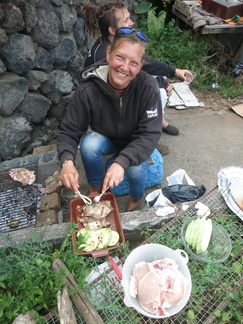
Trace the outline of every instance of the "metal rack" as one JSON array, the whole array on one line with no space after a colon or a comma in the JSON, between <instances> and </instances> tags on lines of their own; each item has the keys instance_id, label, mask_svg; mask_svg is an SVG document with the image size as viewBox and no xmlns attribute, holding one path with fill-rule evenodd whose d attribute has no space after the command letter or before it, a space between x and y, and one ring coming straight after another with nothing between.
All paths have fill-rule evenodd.
<instances>
[{"instance_id":1,"label":"metal rack","mask_svg":"<svg viewBox=\"0 0 243 324\"><path fill-rule=\"evenodd\" d=\"M11 231L26 227L35 226L36 224L36 218L39 212L40 202L41 196L43 195L42 186L36 183L29 185L23 186L19 181L15 181L10 177L9 173L10 169L0 171L0 181L1 185L0 192L0 232ZM38 168L37 164L30 164L23 167L31 171L35 171L36 179L38 178ZM14 224L19 224L15 227Z\"/></svg>"},{"instance_id":2,"label":"metal rack","mask_svg":"<svg viewBox=\"0 0 243 324\"><path fill-rule=\"evenodd\" d=\"M213 323L216 318L214 314L215 310L223 310L229 301L229 296L237 291L242 286L243 280L243 270L236 267L241 261L243 252L242 227L242 222L226 205L221 195L215 186L199 200L210 208L211 212L211 217L225 227L231 238L232 244L232 252L230 256L226 261L219 264L210 264L197 261L189 256L188 266L192 277L192 292L189 301L184 309L174 316L161 320L148 318L141 315L132 308L127 308L123 301L124 295L122 285L111 268L104 273L93 282L84 288L91 301L99 313L105 324L130 323L149 324L153 323L158 324L162 322L165 324L178 324L189 323L188 311L194 316L190 323L197 324L208 324ZM188 218L195 215L196 209L194 207L197 201L186 211L179 214L159 230L141 244L153 243L157 243L169 246L173 249L183 248L182 241L180 237L180 233L182 225ZM119 261L118 266L122 269L126 256ZM203 286L199 286L197 282L201 282L202 278L205 278ZM78 323L84 323L79 314L77 318ZM52 322L46 319L46 323L50 324L59 322Z\"/></svg>"}]
</instances>

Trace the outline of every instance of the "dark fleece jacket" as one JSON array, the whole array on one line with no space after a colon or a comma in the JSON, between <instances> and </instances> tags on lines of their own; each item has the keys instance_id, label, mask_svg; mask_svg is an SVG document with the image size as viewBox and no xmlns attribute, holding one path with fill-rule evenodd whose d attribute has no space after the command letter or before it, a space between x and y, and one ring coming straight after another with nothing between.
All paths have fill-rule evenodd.
<instances>
[{"instance_id":1,"label":"dark fleece jacket","mask_svg":"<svg viewBox=\"0 0 243 324\"><path fill-rule=\"evenodd\" d=\"M89 126L94 131L109 137L117 144L124 147L115 160L125 169L130 166L136 166L147 160L155 148L158 141L161 135L161 127L162 115L161 102L158 84L154 78L145 72L140 71L123 93L122 97L118 96L107 82L108 66L105 62L100 62L83 71L82 76L83 80L75 92L68 107L66 115L60 127L57 141L58 155L61 162L67 159L75 160L77 148L81 138L87 131Z\"/></svg>"}]
</instances>

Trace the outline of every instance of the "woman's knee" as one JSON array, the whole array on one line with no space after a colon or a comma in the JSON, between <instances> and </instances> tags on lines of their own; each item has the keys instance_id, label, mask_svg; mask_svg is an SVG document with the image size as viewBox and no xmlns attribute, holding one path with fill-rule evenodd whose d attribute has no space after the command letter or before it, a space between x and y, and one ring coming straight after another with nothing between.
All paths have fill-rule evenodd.
<instances>
[{"instance_id":1,"label":"woman's knee","mask_svg":"<svg viewBox=\"0 0 243 324\"><path fill-rule=\"evenodd\" d=\"M80 151L84 153L96 151L102 145L101 141L101 137L100 134L93 132L91 132L86 135L85 136L82 141L80 145Z\"/></svg>"}]
</instances>

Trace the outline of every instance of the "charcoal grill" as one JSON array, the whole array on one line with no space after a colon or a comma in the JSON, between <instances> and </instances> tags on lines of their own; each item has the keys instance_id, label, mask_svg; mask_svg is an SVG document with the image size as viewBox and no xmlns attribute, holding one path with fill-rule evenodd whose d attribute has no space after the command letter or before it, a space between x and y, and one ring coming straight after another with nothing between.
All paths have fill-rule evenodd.
<instances>
[{"instance_id":1,"label":"charcoal grill","mask_svg":"<svg viewBox=\"0 0 243 324\"><path fill-rule=\"evenodd\" d=\"M40 200L44 193L42 185L35 183L31 185L24 186L19 182L12 179L8 174L9 170L0 171L0 182L1 186L0 191L0 232L12 231L26 227L32 226L36 226L36 219L39 212L40 206ZM38 179L37 174L37 165L28 165L23 167L31 171L35 171L36 179Z\"/></svg>"}]
</instances>

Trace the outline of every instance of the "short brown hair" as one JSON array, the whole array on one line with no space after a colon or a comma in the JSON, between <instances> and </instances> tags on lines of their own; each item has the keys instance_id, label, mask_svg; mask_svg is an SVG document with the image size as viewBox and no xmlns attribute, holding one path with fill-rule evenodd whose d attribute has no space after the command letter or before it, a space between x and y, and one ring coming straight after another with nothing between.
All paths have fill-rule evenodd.
<instances>
[{"instance_id":1,"label":"short brown hair","mask_svg":"<svg viewBox=\"0 0 243 324\"><path fill-rule=\"evenodd\" d=\"M135 30L130 33L116 33L111 43L110 48L111 52L113 52L122 42L127 41L133 43L137 43L141 45L144 49L143 60L145 53L147 46L148 48L148 43L144 41L139 37L137 36L136 31L137 30Z\"/></svg>"}]
</instances>

